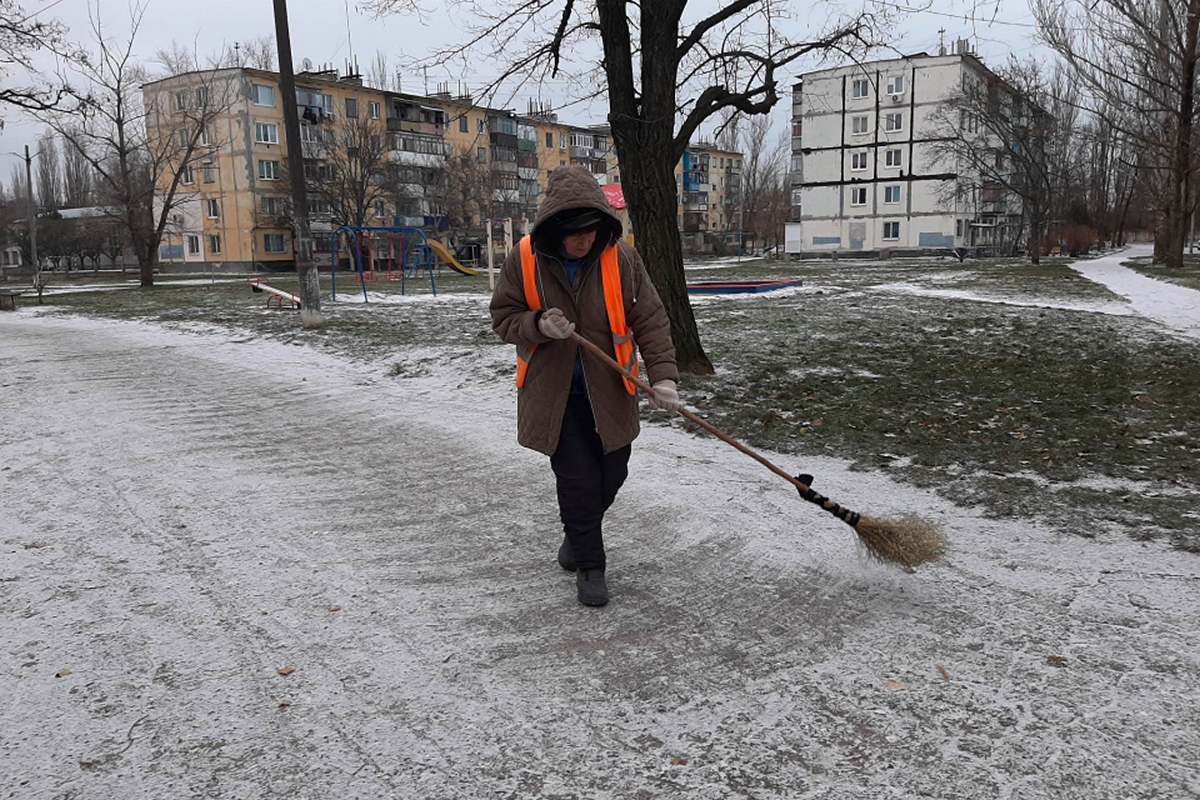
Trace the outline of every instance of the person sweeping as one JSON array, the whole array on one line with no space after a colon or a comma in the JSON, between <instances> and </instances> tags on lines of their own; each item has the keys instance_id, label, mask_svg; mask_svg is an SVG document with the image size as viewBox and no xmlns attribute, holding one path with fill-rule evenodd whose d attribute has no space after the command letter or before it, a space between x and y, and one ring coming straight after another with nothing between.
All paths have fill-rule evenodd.
<instances>
[{"instance_id":1,"label":"person sweeping","mask_svg":"<svg viewBox=\"0 0 1200 800\"><path fill-rule=\"evenodd\" d=\"M558 565L576 573L577 598L586 606L604 606L608 601L603 519L627 477L631 444L640 431L636 387L572 338L576 332L637 376L639 349L653 390L652 406L672 412L679 412L678 373L668 317L636 249L620 240L623 227L591 173L582 166L558 167L551 175L532 230L507 257L490 306L494 331L505 341L517 346L518 444L550 456L564 536L558 551Z\"/></svg>"}]
</instances>

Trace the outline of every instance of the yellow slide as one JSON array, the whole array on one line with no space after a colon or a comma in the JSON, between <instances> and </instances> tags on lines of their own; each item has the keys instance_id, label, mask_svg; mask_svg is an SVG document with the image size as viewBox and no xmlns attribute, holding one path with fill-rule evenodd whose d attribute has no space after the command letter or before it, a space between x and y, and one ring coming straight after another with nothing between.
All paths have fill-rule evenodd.
<instances>
[{"instance_id":1,"label":"yellow slide","mask_svg":"<svg viewBox=\"0 0 1200 800\"><path fill-rule=\"evenodd\" d=\"M477 270L466 267L459 263L451 252L444 244L437 240L433 239L428 239L427 244L435 255L445 264L453 270L462 274L469 275L479 275Z\"/></svg>"}]
</instances>

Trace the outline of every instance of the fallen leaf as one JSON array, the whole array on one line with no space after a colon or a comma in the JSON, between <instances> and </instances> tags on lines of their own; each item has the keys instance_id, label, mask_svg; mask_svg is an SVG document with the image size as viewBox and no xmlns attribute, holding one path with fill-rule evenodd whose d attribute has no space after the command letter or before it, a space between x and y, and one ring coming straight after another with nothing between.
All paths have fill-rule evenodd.
<instances>
[{"instance_id":1,"label":"fallen leaf","mask_svg":"<svg viewBox=\"0 0 1200 800\"><path fill-rule=\"evenodd\" d=\"M984 646L983 643L973 643L967 645L967 649L978 652L982 650Z\"/></svg>"},{"instance_id":2,"label":"fallen leaf","mask_svg":"<svg viewBox=\"0 0 1200 800\"><path fill-rule=\"evenodd\" d=\"M38 549L46 547L48 545L44 542L37 541L31 542L24 545L24 549L28 550L31 549Z\"/></svg>"},{"instance_id":3,"label":"fallen leaf","mask_svg":"<svg viewBox=\"0 0 1200 800\"><path fill-rule=\"evenodd\" d=\"M282 676L286 676L291 674L296 671L294 667L289 666L283 668L277 669L277 674Z\"/></svg>"},{"instance_id":4,"label":"fallen leaf","mask_svg":"<svg viewBox=\"0 0 1200 800\"><path fill-rule=\"evenodd\" d=\"M909 688L909 684L899 681L885 680L885 687L890 691L896 692L905 690Z\"/></svg>"},{"instance_id":5,"label":"fallen leaf","mask_svg":"<svg viewBox=\"0 0 1200 800\"><path fill-rule=\"evenodd\" d=\"M941 665L937 665L938 672L944 680L948 681L950 680L950 676L947 670Z\"/></svg>"},{"instance_id":6,"label":"fallen leaf","mask_svg":"<svg viewBox=\"0 0 1200 800\"><path fill-rule=\"evenodd\" d=\"M1046 657L1046 663L1051 666L1059 668L1065 668L1068 662L1066 658L1058 655L1051 655Z\"/></svg>"},{"instance_id":7,"label":"fallen leaf","mask_svg":"<svg viewBox=\"0 0 1200 800\"><path fill-rule=\"evenodd\" d=\"M281 701L279 705L280 708L286 708L291 706L292 705L290 701Z\"/></svg>"},{"instance_id":8,"label":"fallen leaf","mask_svg":"<svg viewBox=\"0 0 1200 800\"><path fill-rule=\"evenodd\" d=\"M671 765L687 765L689 761L685 758L676 757L671 759Z\"/></svg>"},{"instance_id":9,"label":"fallen leaf","mask_svg":"<svg viewBox=\"0 0 1200 800\"><path fill-rule=\"evenodd\" d=\"M340 605L329 606L329 611L332 612L337 612L343 609Z\"/></svg>"},{"instance_id":10,"label":"fallen leaf","mask_svg":"<svg viewBox=\"0 0 1200 800\"><path fill-rule=\"evenodd\" d=\"M63 668L55 674L55 678L56 677L60 678L68 676L72 674L72 670L65 668Z\"/></svg>"}]
</instances>

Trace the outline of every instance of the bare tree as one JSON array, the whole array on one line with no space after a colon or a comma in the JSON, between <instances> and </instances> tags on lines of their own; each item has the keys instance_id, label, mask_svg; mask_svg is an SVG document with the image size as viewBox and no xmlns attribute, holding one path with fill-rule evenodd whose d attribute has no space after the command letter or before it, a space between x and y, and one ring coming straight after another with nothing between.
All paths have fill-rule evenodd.
<instances>
[{"instance_id":1,"label":"bare tree","mask_svg":"<svg viewBox=\"0 0 1200 800\"><path fill-rule=\"evenodd\" d=\"M277 62L276 57L276 46L274 36L270 34L265 34L240 44L240 66L245 66L265 71L275 71Z\"/></svg>"},{"instance_id":2,"label":"bare tree","mask_svg":"<svg viewBox=\"0 0 1200 800\"><path fill-rule=\"evenodd\" d=\"M48 211L57 211L63 205L63 187L61 163L55 138L52 132L47 131L40 137L38 145L37 178L37 191L39 206Z\"/></svg>"},{"instance_id":3,"label":"bare tree","mask_svg":"<svg viewBox=\"0 0 1200 800\"><path fill-rule=\"evenodd\" d=\"M45 22L37 19L38 14L29 14L14 0L0 0L0 106L6 105L32 112L46 112L71 104L75 97L68 86L59 84L44 84L40 86L17 86L9 84L8 75L13 68L21 68L31 73L36 71L31 57L36 53L45 51L67 60L77 60L81 55L65 42L65 27L56 21Z\"/></svg>"},{"instance_id":4,"label":"bare tree","mask_svg":"<svg viewBox=\"0 0 1200 800\"><path fill-rule=\"evenodd\" d=\"M775 144L769 143L770 118L765 116L753 117L741 133L741 148L743 156L742 182L743 186L742 197L743 228L755 234L755 239L761 247L773 246L777 237L778 211L775 207L779 198L778 188L787 178L788 154L790 150L790 138L787 130ZM790 194L787 202L790 209Z\"/></svg>"},{"instance_id":5,"label":"bare tree","mask_svg":"<svg viewBox=\"0 0 1200 800\"><path fill-rule=\"evenodd\" d=\"M311 139L302 142L305 167L305 185L313 200L309 203L327 206L336 225L365 226L375 215L375 209L381 204L388 206L394 194L389 184L389 158L386 126L382 120L372 120L362 108L358 116L306 126L304 131ZM284 180L289 182L293 178L285 169Z\"/></svg>"},{"instance_id":6,"label":"bare tree","mask_svg":"<svg viewBox=\"0 0 1200 800\"><path fill-rule=\"evenodd\" d=\"M586 62L588 52L597 52L590 69L575 73L588 94L607 94L611 130L621 162L622 183L639 248L670 316L679 367L687 373L711 373L712 367L701 342L687 294L677 216L661 212L678 204L674 168L701 125L728 108L750 115L768 113L779 99L778 74L801 59L864 51L874 37L872 16L839 17L830 6L829 25L814 38L800 40L788 35L787 28L801 25L789 19L789 5L771 0L734 0L716 7L686 0L658 0L636 3L625 0L499 0L455 0L471 23L463 44L433 58L439 64L457 58L479 58L479 50L491 47L488 56L505 62L496 88L514 79L556 76L565 59L569 66ZM380 14L408 9L411 3L399 0L376 0L368 5Z\"/></svg>"},{"instance_id":7,"label":"bare tree","mask_svg":"<svg viewBox=\"0 0 1200 800\"><path fill-rule=\"evenodd\" d=\"M127 40L114 42L105 35L99 17L92 18L93 54L71 67L75 75L89 90L84 123L77 116L51 112L38 114L93 170L97 198L123 226L139 264L141 285L151 287L163 234L181 199L178 191L183 175L220 146L214 121L232 102L235 91L231 72L216 70L197 71L187 88L169 93L148 88L144 99L142 87L152 77L134 60L134 46L146 6L138 5L131 10L131 26Z\"/></svg>"},{"instance_id":8,"label":"bare tree","mask_svg":"<svg viewBox=\"0 0 1200 800\"><path fill-rule=\"evenodd\" d=\"M382 50L376 50L374 57L370 63L365 78L366 84L376 89L389 90L392 77L387 56Z\"/></svg>"},{"instance_id":9,"label":"bare tree","mask_svg":"<svg viewBox=\"0 0 1200 800\"><path fill-rule=\"evenodd\" d=\"M1014 57L998 74L965 75L960 89L941 103L930 116L930 152L939 162L957 164L957 180L945 182L942 199L965 198L983 213L1022 219L1028 231L1026 239L1031 260L1038 264L1044 246L1047 224L1055 198L1055 167L1063 163L1054 151L1054 121L1046 110L1047 84L1040 64L1033 60L1019 62ZM1019 235L1010 243L1016 247Z\"/></svg>"},{"instance_id":10,"label":"bare tree","mask_svg":"<svg viewBox=\"0 0 1200 800\"><path fill-rule=\"evenodd\" d=\"M94 203L93 190L93 169L87 158L73 146L67 146L63 148L64 208L76 208L90 206ZM77 131L72 131L73 135L77 140L81 139Z\"/></svg>"},{"instance_id":11,"label":"bare tree","mask_svg":"<svg viewBox=\"0 0 1200 800\"><path fill-rule=\"evenodd\" d=\"M480 158L474 147L465 145L459 147L446 161L443 172L442 205L450 221L451 227L457 230L481 228L483 219L490 219L493 215L494 190L495 186L494 173L486 160Z\"/></svg>"},{"instance_id":12,"label":"bare tree","mask_svg":"<svg viewBox=\"0 0 1200 800\"><path fill-rule=\"evenodd\" d=\"M1138 168L1144 181L1157 185L1147 195L1157 199L1159 220L1154 257L1173 267L1181 266L1188 221L1195 210L1195 194L1191 188L1200 165L1195 149L1197 76L1200 59L1200 0L1034 0L1032 6L1043 40L1064 59L1083 93L1087 110L1104 121L1105 126L1136 143L1139 149Z\"/></svg>"}]
</instances>

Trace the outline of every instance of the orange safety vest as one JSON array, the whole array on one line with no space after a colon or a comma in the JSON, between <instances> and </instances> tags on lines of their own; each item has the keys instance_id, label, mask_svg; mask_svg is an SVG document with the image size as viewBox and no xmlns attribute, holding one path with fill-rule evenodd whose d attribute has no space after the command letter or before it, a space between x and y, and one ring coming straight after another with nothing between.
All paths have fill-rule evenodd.
<instances>
[{"instance_id":1,"label":"orange safety vest","mask_svg":"<svg viewBox=\"0 0 1200 800\"><path fill-rule=\"evenodd\" d=\"M618 259L618 247L610 244L603 252L600 261L605 303L617 361L636 377L639 373L635 344L632 332L626 323ZM536 311L542 308L536 277L537 263L530 236L524 236L520 242L520 249L523 284L527 304L530 310ZM519 388L523 386L529 363L537 345L523 346L517 345L517 370L516 383ZM631 395L636 394L636 385L627 379L622 378L626 389Z\"/></svg>"}]
</instances>

